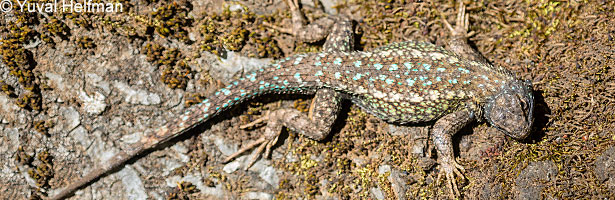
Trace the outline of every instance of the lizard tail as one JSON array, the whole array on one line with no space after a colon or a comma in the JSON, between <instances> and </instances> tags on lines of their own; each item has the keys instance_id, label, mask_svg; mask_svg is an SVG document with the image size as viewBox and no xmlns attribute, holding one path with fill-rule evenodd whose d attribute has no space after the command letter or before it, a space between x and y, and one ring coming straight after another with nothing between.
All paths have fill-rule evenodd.
<instances>
[{"instance_id":1,"label":"lizard tail","mask_svg":"<svg viewBox=\"0 0 615 200\"><path fill-rule=\"evenodd\" d=\"M125 163L136 156L156 147L158 145L174 138L196 126L214 117L233 106L245 101L264 94L273 93L303 93L308 94L316 88L313 80L304 80L300 79L301 76L308 77L312 77L307 71L303 72L299 69L287 70L295 65L297 60L301 61L307 54L293 56L279 62L255 71L217 91L207 99L191 107L183 114L166 125L158 129L154 133L142 137L140 141L134 144L117 154L107 161L103 162L100 167L94 169L86 175L78 180L70 184L56 195L47 199L54 200L63 199L72 195L75 191L88 185L95 180L122 166Z\"/></svg>"}]
</instances>

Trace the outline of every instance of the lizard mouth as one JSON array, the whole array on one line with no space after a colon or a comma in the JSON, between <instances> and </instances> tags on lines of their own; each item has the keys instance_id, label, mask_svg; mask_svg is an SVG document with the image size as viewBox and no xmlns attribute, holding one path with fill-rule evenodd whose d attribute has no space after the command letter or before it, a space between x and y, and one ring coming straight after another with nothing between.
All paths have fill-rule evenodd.
<instances>
[{"instance_id":1,"label":"lizard mouth","mask_svg":"<svg viewBox=\"0 0 615 200\"><path fill-rule=\"evenodd\" d=\"M492 127L493 126L502 131L508 136L509 136L517 140L521 140L526 138L530 134L532 125L534 120L528 119L525 120L511 120L503 122L503 124L496 123L492 123Z\"/></svg>"},{"instance_id":2,"label":"lizard mouth","mask_svg":"<svg viewBox=\"0 0 615 200\"><path fill-rule=\"evenodd\" d=\"M507 135L517 140L521 140L526 138L529 134L531 129L530 130L531 125L527 125L525 126L518 126L518 127L514 129L498 127L498 129L502 130Z\"/></svg>"}]
</instances>

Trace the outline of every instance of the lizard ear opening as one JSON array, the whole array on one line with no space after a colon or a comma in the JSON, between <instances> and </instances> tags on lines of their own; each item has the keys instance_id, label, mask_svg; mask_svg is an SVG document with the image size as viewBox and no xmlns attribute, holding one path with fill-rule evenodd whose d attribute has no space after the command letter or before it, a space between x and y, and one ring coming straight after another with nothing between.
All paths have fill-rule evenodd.
<instances>
[{"instance_id":1,"label":"lizard ear opening","mask_svg":"<svg viewBox=\"0 0 615 200\"><path fill-rule=\"evenodd\" d=\"M503 89L500 93L495 95L492 99L489 100L485 106L485 119L493 126L505 132L507 135L516 139L524 139L530 132L533 121L533 112L532 112L534 103L531 91L531 86L526 83L516 82Z\"/></svg>"}]
</instances>

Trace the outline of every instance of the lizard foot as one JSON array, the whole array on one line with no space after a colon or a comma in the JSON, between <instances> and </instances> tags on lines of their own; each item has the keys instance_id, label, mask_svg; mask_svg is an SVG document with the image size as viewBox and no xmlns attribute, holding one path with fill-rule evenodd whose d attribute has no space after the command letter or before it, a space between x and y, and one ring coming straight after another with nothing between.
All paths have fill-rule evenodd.
<instances>
[{"instance_id":1,"label":"lizard foot","mask_svg":"<svg viewBox=\"0 0 615 200\"><path fill-rule=\"evenodd\" d=\"M250 159L248 164L244 168L245 171L252 166L256 161L259 155L265 150L264 156L270 155L270 151L273 145L277 143L279 135L279 130L277 134L271 134L272 131L266 129L266 134L262 137L257 140L250 143L243 147L239 150L228 157L222 162L226 163L234 159L245 152L258 146L255 153ZM254 121L244 125L240 126L241 129L245 129L256 126L270 120L270 111L267 111L263 117L261 117Z\"/></svg>"},{"instance_id":2,"label":"lizard foot","mask_svg":"<svg viewBox=\"0 0 615 200\"><path fill-rule=\"evenodd\" d=\"M257 119L247 124L243 125L240 126L240 129L247 129L255 127L269 120L269 117L270 111L266 111L264 114L264 116L260 117Z\"/></svg>"},{"instance_id":3,"label":"lizard foot","mask_svg":"<svg viewBox=\"0 0 615 200\"><path fill-rule=\"evenodd\" d=\"M291 13L293 16L293 24L298 23L299 23L299 26L303 26L301 25L306 22L303 21L305 21L299 8L299 1L297 0L286 0L286 2L290 9ZM263 22L263 26L264 25L270 28L286 34L292 35L296 35L295 28L285 28L271 24L267 22ZM298 19L298 22L294 22L297 21ZM294 16L297 15L299 16Z\"/></svg>"},{"instance_id":4,"label":"lizard foot","mask_svg":"<svg viewBox=\"0 0 615 200\"><path fill-rule=\"evenodd\" d=\"M259 155L265 150L264 156L270 155L270 151L274 144L276 144L278 140L277 134L274 138L270 138L266 136L264 136L255 141L252 142L243 147L239 150L224 160L223 162L226 163L234 159L245 152L257 146L258 146L255 153L254 154L250 159L248 164L244 167L244 170L246 170L252 166L256 161Z\"/></svg>"},{"instance_id":5,"label":"lizard foot","mask_svg":"<svg viewBox=\"0 0 615 200\"><path fill-rule=\"evenodd\" d=\"M451 32L453 37L459 37L466 38L472 35L474 33L468 33L469 27L469 15L466 15L466 7L463 1L459 1L459 6L456 20L455 27L454 27L448 22L444 16L442 16L442 20L445 25Z\"/></svg>"},{"instance_id":6,"label":"lizard foot","mask_svg":"<svg viewBox=\"0 0 615 200\"><path fill-rule=\"evenodd\" d=\"M456 175L462 178L462 179L466 179L462 172L466 172L463 166L459 164L453 159L448 161L442 161L441 160L440 165L443 170L447 180L447 186L448 186L450 190L450 194L452 199L455 199L455 197L460 197L460 193L458 189L457 180L456 182L455 175ZM442 175L442 171L438 176L438 181L441 177Z\"/></svg>"},{"instance_id":7,"label":"lizard foot","mask_svg":"<svg viewBox=\"0 0 615 200\"><path fill-rule=\"evenodd\" d=\"M263 22L263 25L270 28L280 32L283 33L291 35L293 35L293 30L290 28L285 28L275 25L271 24L267 22Z\"/></svg>"}]
</instances>

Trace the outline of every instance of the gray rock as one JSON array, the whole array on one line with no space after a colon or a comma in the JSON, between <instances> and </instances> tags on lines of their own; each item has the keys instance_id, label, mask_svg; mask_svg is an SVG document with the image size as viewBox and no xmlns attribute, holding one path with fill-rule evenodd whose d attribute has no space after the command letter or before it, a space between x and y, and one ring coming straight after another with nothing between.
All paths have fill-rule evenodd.
<instances>
[{"instance_id":1,"label":"gray rock","mask_svg":"<svg viewBox=\"0 0 615 200\"><path fill-rule=\"evenodd\" d=\"M388 132L392 135L401 136L412 137L412 144L410 144L411 153L415 154L421 157L425 156L427 147L427 141L429 138L429 127L425 126L400 126L388 124L388 128L389 128Z\"/></svg>"},{"instance_id":2,"label":"gray rock","mask_svg":"<svg viewBox=\"0 0 615 200\"><path fill-rule=\"evenodd\" d=\"M213 138L214 143L222 154L226 156L232 155L234 153L238 150L237 145L231 144L227 144L225 140L223 138L215 137L217 138Z\"/></svg>"},{"instance_id":3,"label":"gray rock","mask_svg":"<svg viewBox=\"0 0 615 200\"><path fill-rule=\"evenodd\" d=\"M9 123L9 121L13 121L12 118L16 116L12 115L10 114L12 113L17 113L19 109L14 103L10 102L6 95L0 95L0 120L2 120L2 123L5 124Z\"/></svg>"},{"instance_id":4,"label":"gray rock","mask_svg":"<svg viewBox=\"0 0 615 200\"><path fill-rule=\"evenodd\" d=\"M125 191L127 199L147 199L147 194L144 186L137 172L131 167L124 167L124 168L117 173L117 174L121 179L121 181L125 189Z\"/></svg>"},{"instance_id":5,"label":"gray rock","mask_svg":"<svg viewBox=\"0 0 615 200\"><path fill-rule=\"evenodd\" d=\"M378 167L378 173L381 175L391 171L391 166L389 165L382 165Z\"/></svg>"},{"instance_id":6,"label":"gray rock","mask_svg":"<svg viewBox=\"0 0 615 200\"><path fill-rule=\"evenodd\" d=\"M104 79L96 74L94 73L87 73L86 76L86 83L94 86L101 89L105 94L106 95L110 94L111 91L109 82L104 81Z\"/></svg>"},{"instance_id":7,"label":"gray rock","mask_svg":"<svg viewBox=\"0 0 615 200\"><path fill-rule=\"evenodd\" d=\"M546 161L531 162L519 175L515 180L515 188L516 199L541 199L542 190L546 187L548 182L554 181L558 171L557 167L554 162L549 160L544 160Z\"/></svg>"},{"instance_id":8,"label":"gray rock","mask_svg":"<svg viewBox=\"0 0 615 200\"><path fill-rule=\"evenodd\" d=\"M82 102L82 109L91 115L98 115L102 113L108 105L105 102L106 97L102 94L98 92L94 92L91 96L80 90L79 94L79 98Z\"/></svg>"},{"instance_id":9,"label":"gray rock","mask_svg":"<svg viewBox=\"0 0 615 200\"><path fill-rule=\"evenodd\" d=\"M338 12L333 8L334 6L339 4L343 2L344 1L338 0L322 0L320 1L324 8L326 13L331 14L338 14Z\"/></svg>"},{"instance_id":10,"label":"gray rock","mask_svg":"<svg viewBox=\"0 0 615 200\"><path fill-rule=\"evenodd\" d=\"M243 6L239 4L232 4L234 5L230 5L228 9L232 12L240 11L244 11Z\"/></svg>"},{"instance_id":11,"label":"gray rock","mask_svg":"<svg viewBox=\"0 0 615 200\"><path fill-rule=\"evenodd\" d=\"M263 67L269 64L272 59L262 59L252 58L241 56L238 53L229 51L226 59L221 58L218 62L212 62L209 72L214 79L224 81L232 80L235 75L240 72L246 73Z\"/></svg>"},{"instance_id":12,"label":"gray rock","mask_svg":"<svg viewBox=\"0 0 615 200\"><path fill-rule=\"evenodd\" d=\"M82 146L87 147L90 142L91 144L91 138L88 136L87 131L83 126L80 126L71 131L69 135L81 144Z\"/></svg>"},{"instance_id":13,"label":"gray rock","mask_svg":"<svg viewBox=\"0 0 615 200\"><path fill-rule=\"evenodd\" d=\"M260 192L246 192L242 198L243 199L247 199L262 200L266 200L273 199L273 195L268 193Z\"/></svg>"},{"instance_id":14,"label":"gray rock","mask_svg":"<svg viewBox=\"0 0 615 200\"><path fill-rule=\"evenodd\" d=\"M143 90L137 90L133 89L128 85L122 82L116 81L112 83L115 88L116 88L125 96L125 100L126 102L131 104L150 105L156 105L161 103L161 99L158 94L148 92Z\"/></svg>"},{"instance_id":15,"label":"gray rock","mask_svg":"<svg viewBox=\"0 0 615 200\"><path fill-rule=\"evenodd\" d=\"M239 158L234 161L227 164L223 167L223 171L230 174L234 172L240 168L241 164L238 160Z\"/></svg>"},{"instance_id":16,"label":"gray rock","mask_svg":"<svg viewBox=\"0 0 615 200\"><path fill-rule=\"evenodd\" d=\"M47 72L43 74L55 87L53 88L60 90L65 90L67 89L65 83L64 85L64 80L61 75L53 73Z\"/></svg>"},{"instance_id":17,"label":"gray rock","mask_svg":"<svg viewBox=\"0 0 615 200\"><path fill-rule=\"evenodd\" d=\"M177 160L175 159L162 159L159 161L164 167L162 175L165 176L167 176L171 174L174 170L179 168L185 166L185 163Z\"/></svg>"},{"instance_id":18,"label":"gray rock","mask_svg":"<svg viewBox=\"0 0 615 200\"><path fill-rule=\"evenodd\" d=\"M605 183L607 187L611 193L615 193L615 147L610 147L599 156L597 158L594 162L594 172L597 178L600 182Z\"/></svg>"},{"instance_id":19,"label":"gray rock","mask_svg":"<svg viewBox=\"0 0 615 200\"><path fill-rule=\"evenodd\" d=\"M259 169L259 177L269 184L275 187L278 187L280 179L279 181L279 179L277 170L274 167L270 166L265 166L261 169Z\"/></svg>"},{"instance_id":20,"label":"gray rock","mask_svg":"<svg viewBox=\"0 0 615 200\"><path fill-rule=\"evenodd\" d=\"M124 135L120 140L123 142L127 143L132 144L136 143L140 141L143 135L143 133L139 132L134 132L136 133L128 134Z\"/></svg>"},{"instance_id":21,"label":"gray rock","mask_svg":"<svg viewBox=\"0 0 615 200\"><path fill-rule=\"evenodd\" d=\"M388 179L391 184L392 189L397 199L407 199L406 197L406 193L407 187L406 180L412 180L414 183L414 179L403 174L400 170L394 169L393 169L388 177Z\"/></svg>"},{"instance_id":22,"label":"gray rock","mask_svg":"<svg viewBox=\"0 0 615 200\"><path fill-rule=\"evenodd\" d=\"M75 108L71 107L61 107L60 110L62 120L61 121L63 124L63 130L68 131L70 131L77 127L80 123L80 121L81 117L79 113Z\"/></svg>"},{"instance_id":23,"label":"gray rock","mask_svg":"<svg viewBox=\"0 0 615 200\"><path fill-rule=\"evenodd\" d=\"M375 199L379 199L380 200L385 199L385 196L383 191L379 188L374 187L370 189L371 194L373 195Z\"/></svg>"}]
</instances>

